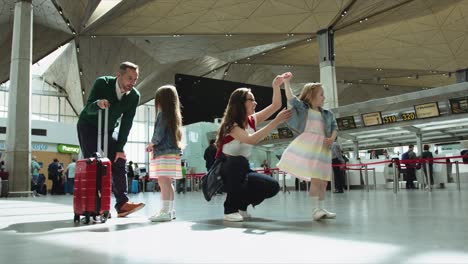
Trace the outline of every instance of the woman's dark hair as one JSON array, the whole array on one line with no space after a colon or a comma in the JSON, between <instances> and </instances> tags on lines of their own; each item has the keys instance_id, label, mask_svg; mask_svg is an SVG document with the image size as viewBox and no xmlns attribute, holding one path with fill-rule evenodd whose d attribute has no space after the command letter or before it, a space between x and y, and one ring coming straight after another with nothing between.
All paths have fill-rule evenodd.
<instances>
[{"instance_id":1,"label":"woman's dark hair","mask_svg":"<svg viewBox=\"0 0 468 264\"><path fill-rule=\"evenodd\" d=\"M225 110L220 127L218 131L216 143L218 147L220 147L222 139L228 134L230 133L236 123L240 128L244 129L247 122L247 114L245 106L245 101L246 103L248 93L251 91L249 88L239 88L231 93L228 104Z\"/></svg>"}]
</instances>

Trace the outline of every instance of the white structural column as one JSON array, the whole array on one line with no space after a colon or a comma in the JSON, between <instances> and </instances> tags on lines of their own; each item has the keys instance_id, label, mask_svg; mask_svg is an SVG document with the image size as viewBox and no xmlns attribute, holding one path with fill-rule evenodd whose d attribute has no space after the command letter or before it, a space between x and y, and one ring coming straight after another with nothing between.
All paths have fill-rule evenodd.
<instances>
[{"instance_id":1,"label":"white structural column","mask_svg":"<svg viewBox=\"0 0 468 264\"><path fill-rule=\"evenodd\" d=\"M353 141L353 151L355 158L355 159L359 158L359 143L356 139L356 141Z\"/></svg>"},{"instance_id":2,"label":"white structural column","mask_svg":"<svg viewBox=\"0 0 468 264\"><path fill-rule=\"evenodd\" d=\"M325 99L324 108L329 109L338 107L338 99L336 79L335 65L334 60L334 39L333 30L329 29L324 29L317 32L318 37L318 41L320 53L320 81L324 87L324 91Z\"/></svg>"},{"instance_id":3,"label":"white structural column","mask_svg":"<svg viewBox=\"0 0 468 264\"><path fill-rule=\"evenodd\" d=\"M31 76L32 46L33 14L32 0L16 0L15 6L14 17L11 59L10 72L10 83L8 113L8 122L6 140L6 154L5 165L10 174L9 181L9 187L10 195L17 196L25 195L29 194L30 188L31 136Z\"/></svg>"}]
</instances>

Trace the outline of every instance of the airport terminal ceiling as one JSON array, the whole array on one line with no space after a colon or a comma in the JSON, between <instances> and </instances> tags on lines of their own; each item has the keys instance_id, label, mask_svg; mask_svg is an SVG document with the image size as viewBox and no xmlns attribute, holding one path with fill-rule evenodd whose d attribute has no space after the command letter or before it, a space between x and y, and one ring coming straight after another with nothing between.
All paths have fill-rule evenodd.
<instances>
[{"instance_id":1,"label":"airport terminal ceiling","mask_svg":"<svg viewBox=\"0 0 468 264\"><path fill-rule=\"evenodd\" d=\"M185 74L270 87L274 75L287 71L294 72L294 89L307 82L320 80L319 55L316 31L328 28L334 32L336 74L339 105L344 106L413 92L426 91L456 83L455 72L468 68L468 0L334 0L202 0L157 1L145 0L106 1L92 0L33 0L33 62L37 61L63 45L69 45L43 75L47 82L64 88L74 109L81 111L95 77L102 75L113 75L121 61L128 60L141 65L138 87L142 95L142 104L152 99L156 88L167 83L173 83L175 74ZM15 1L0 0L0 50L6 51L0 58L0 82L8 81ZM350 129L350 138L354 136Z\"/></svg>"}]
</instances>

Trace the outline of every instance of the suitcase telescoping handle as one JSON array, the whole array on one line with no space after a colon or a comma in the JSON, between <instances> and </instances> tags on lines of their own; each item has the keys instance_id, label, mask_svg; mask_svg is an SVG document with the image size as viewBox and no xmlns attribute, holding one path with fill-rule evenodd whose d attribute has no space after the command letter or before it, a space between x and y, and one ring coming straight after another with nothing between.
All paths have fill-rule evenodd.
<instances>
[{"instance_id":1,"label":"suitcase telescoping handle","mask_svg":"<svg viewBox=\"0 0 468 264\"><path fill-rule=\"evenodd\" d=\"M97 151L101 156L102 157L107 157L108 153L108 120L109 108L104 108L106 109L98 110L98 134L97 147ZM104 129L102 129L102 112L104 112ZM104 137L104 144L102 144L102 137Z\"/></svg>"}]
</instances>

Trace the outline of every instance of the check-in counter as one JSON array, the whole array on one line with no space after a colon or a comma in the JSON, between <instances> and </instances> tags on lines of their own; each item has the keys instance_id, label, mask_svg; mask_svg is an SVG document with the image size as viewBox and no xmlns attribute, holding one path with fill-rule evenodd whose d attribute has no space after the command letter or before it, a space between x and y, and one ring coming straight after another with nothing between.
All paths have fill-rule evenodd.
<instances>
[{"instance_id":1,"label":"check-in counter","mask_svg":"<svg viewBox=\"0 0 468 264\"><path fill-rule=\"evenodd\" d=\"M457 181L456 174L456 166L455 162L458 161L459 175L460 179L460 183L468 183L468 164L464 164L461 158L456 158L458 159L451 159L452 163L451 176L454 180L455 182Z\"/></svg>"}]
</instances>

